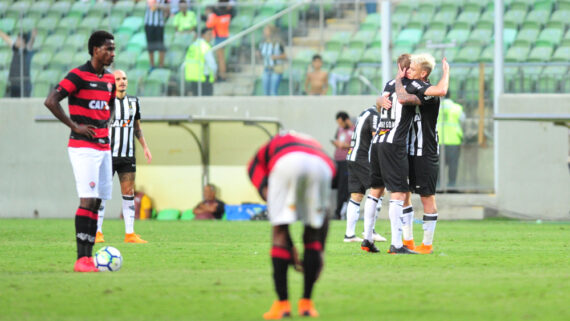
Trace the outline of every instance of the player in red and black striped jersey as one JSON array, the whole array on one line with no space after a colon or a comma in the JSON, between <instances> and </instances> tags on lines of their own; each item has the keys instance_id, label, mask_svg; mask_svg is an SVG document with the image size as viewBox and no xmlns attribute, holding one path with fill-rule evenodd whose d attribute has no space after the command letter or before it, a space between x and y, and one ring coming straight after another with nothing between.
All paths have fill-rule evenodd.
<instances>
[{"instance_id":1,"label":"player in red and black striped jersey","mask_svg":"<svg viewBox=\"0 0 570 321\"><path fill-rule=\"evenodd\" d=\"M71 128L71 132L68 145L68 151L74 173L80 204L75 217L75 222L77 249L78 258L73 269L78 272L93 272L97 271L92 259L92 249L94 244L97 225L98 210L102 199L110 199L112 186L111 157L109 139L109 121L114 110L115 88L115 80L113 75L104 68L112 63L115 55L115 47L113 35L105 31L96 31L89 37L88 48L91 60L80 66L71 70L68 74L46 98L45 105L61 122ZM69 115L68 117L59 103L68 97Z\"/></svg>"},{"instance_id":2,"label":"player in red and black striped jersey","mask_svg":"<svg viewBox=\"0 0 570 321\"><path fill-rule=\"evenodd\" d=\"M270 222L273 226L273 238L271 254L274 271L273 275L275 288L279 299L274 302L270 310L262 316L266 319L280 319L291 314L291 310L287 289L287 271L289 264L293 264L298 271L303 270L304 276L304 296L299 302L299 314L303 316L318 316L311 299L312 290L323 266L323 251L328 228L327 204L331 181L336 169L334 163L325 153L320 143L308 136L294 133L284 133L276 136L258 150L248 167L249 177L263 199L267 201ZM289 225L298 220L303 220L305 227L303 237L304 249L304 257L302 266L289 233Z\"/></svg>"}]
</instances>

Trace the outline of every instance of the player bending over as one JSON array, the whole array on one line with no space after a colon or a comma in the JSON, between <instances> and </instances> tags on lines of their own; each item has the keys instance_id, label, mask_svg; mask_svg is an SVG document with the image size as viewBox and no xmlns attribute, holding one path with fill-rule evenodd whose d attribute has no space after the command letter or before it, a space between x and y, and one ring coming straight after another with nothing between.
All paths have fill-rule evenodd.
<instances>
[{"instance_id":1,"label":"player bending over","mask_svg":"<svg viewBox=\"0 0 570 321\"><path fill-rule=\"evenodd\" d=\"M328 227L327 202L329 198L331 180L336 170L334 163L326 154L319 143L311 137L295 133L283 133L276 136L260 148L248 166L249 177L263 199L267 201L270 222L273 227L273 237L271 253L275 289L278 298L263 316L267 320L290 316L291 312L287 286L287 271L290 264L304 272L304 289L303 296L298 303L298 313L302 316L318 317L311 298L313 287L323 267L323 256ZM303 236L304 250L303 264L300 263L289 232L289 225L299 219L305 224Z\"/></svg>"},{"instance_id":2,"label":"player bending over","mask_svg":"<svg viewBox=\"0 0 570 321\"><path fill-rule=\"evenodd\" d=\"M128 83L128 79L126 73L121 70L114 70L114 76L116 83L116 97L115 102L116 110L110 131L112 156L112 176L117 171L119 178L121 187L122 199L122 210L125 226L125 237L124 242L129 243L147 243L147 241L141 239L139 235L134 233L135 210L134 193L136 166L134 139L135 136L142 146L147 163L151 162L152 156L142 132L140 121L140 103L137 97L126 94ZM102 232L102 228L105 211L105 203L104 199L101 203L98 213L97 230L95 242L100 243L104 242L104 237Z\"/></svg>"},{"instance_id":3,"label":"player bending over","mask_svg":"<svg viewBox=\"0 0 570 321\"><path fill-rule=\"evenodd\" d=\"M360 209L360 204L366 191L370 186L370 167L369 154L372 138L374 137L378 123L379 114L374 106L365 109L359 116L355 125L355 129L352 136L349 150L347 155L348 173L348 190L350 194L350 199L347 208L347 215L346 232L344 238L344 242L362 242L363 240L355 235L355 228L359 217ZM372 235L373 241L386 241L386 239L374 231ZM381 201L375 209L374 222L381 209Z\"/></svg>"},{"instance_id":4,"label":"player bending over","mask_svg":"<svg viewBox=\"0 0 570 321\"><path fill-rule=\"evenodd\" d=\"M71 132L68 145L68 152L73 170L80 203L75 216L75 225L77 249L77 260L74 267L75 272L98 272L92 259L92 249L94 244L97 227L97 212L103 199L110 199L112 194L112 168L109 138L109 122L114 109L115 91L115 80L112 74L104 68L112 63L115 55L115 47L113 35L105 31L96 31L90 37L88 43L88 51L91 56L91 60L80 66L71 70L67 75L47 97L44 104L61 122L71 128ZM59 102L68 96L69 114L68 118Z\"/></svg>"}]
</instances>

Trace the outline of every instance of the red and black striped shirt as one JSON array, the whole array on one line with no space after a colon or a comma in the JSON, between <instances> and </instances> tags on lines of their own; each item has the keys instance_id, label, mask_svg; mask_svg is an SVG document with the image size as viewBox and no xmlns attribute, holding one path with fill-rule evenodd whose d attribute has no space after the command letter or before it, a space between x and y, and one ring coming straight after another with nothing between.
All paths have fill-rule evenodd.
<instances>
[{"instance_id":1,"label":"red and black striped shirt","mask_svg":"<svg viewBox=\"0 0 570 321\"><path fill-rule=\"evenodd\" d=\"M63 80L57 85L56 90L64 97L68 97L69 112L71 120L79 124L96 126L94 130L95 134L93 139L73 132L70 133L69 147L85 147L100 150L110 150L109 131L109 124L111 113L114 108L115 92L115 80L113 74L106 70L101 76L98 75L89 61L87 63L71 70Z\"/></svg>"},{"instance_id":2,"label":"red and black striped shirt","mask_svg":"<svg viewBox=\"0 0 570 321\"><path fill-rule=\"evenodd\" d=\"M324 151L320 143L309 136L291 133L281 135L277 135L259 149L253 158L249 163L248 167L248 171L250 179L262 197L262 189L267 186L269 176L276 162L283 156L289 153L296 152L301 152L320 157L330 168L333 176L335 175L336 169L333 161Z\"/></svg>"}]
</instances>

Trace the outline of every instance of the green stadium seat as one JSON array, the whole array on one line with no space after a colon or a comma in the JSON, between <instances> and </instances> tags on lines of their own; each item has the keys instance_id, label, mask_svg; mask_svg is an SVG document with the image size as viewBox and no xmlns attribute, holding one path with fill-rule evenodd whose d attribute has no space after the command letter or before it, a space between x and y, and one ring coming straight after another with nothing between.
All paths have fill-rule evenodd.
<instances>
[{"instance_id":1,"label":"green stadium seat","mask_svg":"<svg viewBox=\"0 0 570 321\"><path fill-rule=\"evenodd\" d=\"M465 28L457 28L459 29L454 29L450 30L445 39L446 41L451 42L455 42L455 43L460 45L464 43L469 37L470 33L470 30Z\"/></svg>"},{"instance_id":2,"label":"green stadium seat","mask_svg":"<svg viewBox=\"0 0 570 321\"><path fill-rule=\"evenodd\" d=\"M50 92L54 87L53 85L46 81L35 81L32 86L31 97L39 97L43 98L47 97Z\"/></svg>"},{"instance_id":3,"label":"green stadium seat","mask_svg":"<svg viewBox=\"0 0 570 321\"><path fill-rule=\"evenodd\" d=\"M130 39L127 45L126 49L130 51L140 52L141 51L146 48L147 44L146 39L146 35L143 31L138 33L134 34Z\"/></svg>"},{"instance_id":4,"label":"green stadium seat","mask_svg":"<svg viewBox=\"0 0 570 321\"><path fill-rule=\"evenodd\" d=\"M291 12L291 25L292 29L298 28L297 27L299 23L299 19L300 9L298 9ZM279 22L278 25L282 28L287 30L289 26L289 19L288 14L287 14L279 18Z\"/></svg>"},{"instance_id":5,"label":"green stadium seat","mask_svg":"<svg viewBox=\"0 0 570 321\"><path fill-rule=\"evenodd\" d=\"M360 26L360 30L366 30L375 32L380 29L381 23L381 18L380 14L376 13L372 13L367 15L364 21Z\"/></svg>"},{"instance_id":6,"label":"green stadium seat","mask_svg":"<svg viewBox=\"0 0 570 321\"><path fill-rule=\"evenodd\" d=\"M27 12L27 16L30 17L41 18L44 14L48 12L50 7L51 7L51 1L40 1L36 2L31 6Z\"/></svg>"},{"instance_id":7,"label":"green stadium seat","mask_svg":"<svg viewBox=\"0 0 570 321\"><path fill-rule=\"evenodd\" d=\"M570 46L570 28L566 33L562 40L561 39L560 46Z\"/></svg>"},{"instance_id":8,"label":"green stadium seat","mask_svg":"<svg viewBox=\"0 0 570 321\"><path fill-rule=\"evenodd\" d=\"M522 10L512 9L508 11L507 11L504 16L504 28L518 28L524 21L526 17L526 10Z\"/></svg>"},{"instance_id":9,"label":"green stadium seat","mask_svg":"<svg viewBox=\"0 0 570 321\"><path fill-rule=\"evenodd\" d=\"M564 92L564 85L567 80L567 76L569 71L568 68L559 66L546 66L544 68L539 81L536 84L536 88L537 92L542 93L557 93Z\"/></svg>"},{"instance_id":10,"label":"green stadium seat","mask_svg":"<svg viewBox=\"0 0 570 321\"><path fill-rule=\"evenodd\" d=\"M57 33L64 34L68 35L76 30L81 20L79 17L75 16L67 16L65 17L59 21L58 26L56 27L54 32Z\"/></svg>"},{"instance_id":11,"label":"green stadium seat","mask_svg":"<svg viewBox=\"0 0 570 321\"><path fill-rule=\"evenodd\" d=\"M364 94L367 88L358 77L351 77L345 86L345 91L346 95L359 95Z\"/></svg>"},{"instance_id":12,"label":"green stadium seat","mask_svg":"<svg viewBox=\"0 0 570 321\"><path fill-rule=\"evenodd\" d=\"M395 46L414 46L421 40L422 36L423 33L421 29L414 29L408 28L402 30L396 39L395 44Z\"/></svg>"},{"instance_id":13,"label":"green stadium seat","mask_svg":"<svg viewBox=\"0 0 570 321\"><path fill-rule=\"evenodd\" d=\"M4 17L8 17L16 19L19 19L25 16L30 7L30 3L25 1L16 1L18 2L14 2L9 6L4 14Z\"/></svg>"},{"instance_id":14,"label":"green stadium seat","mask_svg":"<svg viewBox=\"0 0 570 321\"><path fill-rule=\"evenodd\" d=\"M522 88L523 78L519 67L511 66L507 66L503 68L504 80L504 88L505 92L518 93L523 92Z\"/></svg>"},{"instance_id":15,"label":"green stadium seat","mask_svg":"<svg viewBox=\"0 0 570 321\"><path fill-rule=\"evenodd\" d=\"M465 11L465 10L458 16L456 21L465 23L469 25L471 28L479 19L480 15L479 11Z\"/></svg>"},{"instance_id":16,"label":"green stadium seat","mask_svg":"<svg viewBox=\"0 0 570 321\"><path fill-rule=\"evenodd\" d=\"M254 90L252 94L255 96L264 96L264 91L263 87L262 80L261 78L257 78L255 81L254 86Z\"/></svg>"},{"instance_id":17,"label":"green stadium seat","mask_svg":"<svg viewBox=\"0 0 570 321\"><path fill-rule=\"evenodd\" d=\"M69 2L63 2L59 1L54 3L53 3L49 9L48 14L50 16L58 17L60 18L64 16L66 16L70 9L71 5Z\"/></svg>"},{"instance_id":18,"label":"green stadium seat","mask_svg":"<svg viewBox=\"0 0 570 321\"><path fill-rule=\"evenodd\" d=\"M36 18L31 17L27 17L17 21L15 27L14 31L20 32L18 31L23 30L24 32L28 32L31 31L36 28L37 22L38 22Z\"/></svg>"},{"instance_id":19,"label":"green stadium seat","mask_svg":"<svg viewBox=\"0 0 570 321\"><path fill-rule=\"evenodd\" d=\"M441 11L437 12L432 21L437 21L441 23L443 23L447 26L451 25L455 22L457 14L457 10L439 10Z\"/></svg>"},{"instance_id":20,"label":"green stadium seat","mask_svg":"<svg viewBox=\"0 0 570 321\"><path fill-rule=\"evenodd\" d=\"M50 51L53 53L52 54L60 50L61 48L61 44L63 44L67 38L67 34L56 33L47 37L44 42L42 50L46 51Z\"/></svg>"},{"instance_id":21,"label":"green stadium seat","mask_svg":"<svg viewBox=\"0 0 570 321\"><path fill-rule=\"evenodd\" d=\"M382 59L382 52L380 48L370 48L365 51L362 56L360 60L360 62L367 63L381 63Z\"/></svg>"},{"instance_id":22,"label":"green stadium seat","mask_svg":"<svg viewBox=\"0 0 570 321\"><path fill-rule=\"evenodd\" d=\"M137 69L144 69L149 70L150 68L150 60L149 53L146 51L142 51L138 56L136 60L135 65Z\"/></svg>"},{"instance_id":23,"label":"green stadium seat","mask_svg":"<svg viewBox=\"0 0 570 321\"><path fill-rule=\"evenodd\" d=\"M478 20L476 24L475 23L474 29L487 29L493 31L494 29L494 23L492 22Z\"/></svg>"},{"instance_id":24,"label":"green stadium seat","mask_svg":"<svg viewBox=\"0 0 570 321\"><path fill-rule=\"evenodd\" d=\"M525 24L527 22L532 22L536 23L540 26L542 26L546 24L549 20L550 16L550 11L542 10L538 9L540 10L534 10L530 12L527 16L525 20Z\"/></svg>"},{"instance_id":25,"label":"green stadium seat","mask_svg":"<svg viewBox=\"0 0 570 321\"><path fill-rule=\"evenodd\" d=\"M410 12L399 12L397 11L393 13L391 18L392 28L397 30L401 29L401 27L406 25L409 21L411 16Z\"/></svg>"},{"instance_id":26,"label":"green stadium seat","mask_svg":"<svg viewBox=\"0 0 570 321\"><path fill-rule=\"evenodd\" d=\"M84 64L89 60L91 59L91 57L88 53L87 50L82 50L84 51L77 52L73 57L73 59L71 63L70 64L70 69L73 68L77 67Z\"/></svg>"},{"instance_id":27,"label":"green stadium seat","mask_svg":"<svg viewBox=\"0 0 570 321\"><path fill-rule=\"evenodd\" d=\"M76 53L68 50L62 50L55 54L51 61L49 65L49 68L53 69L64 70L69 70L71 67L71 63L75 54Z\"/></svg>"},{"instance_id":28,"label":"green stadium seat","mask_svg":"<svg viewBox=\"0 0 570 321\"><path fill-rule=\"evenodd\" d=\"M457 11L463 4L464 2L464 0L442 0L440 4L440 10L453 10Z\"/></svg>"},{"instance_id":29,"label":"green stadium seat","mask_svg":"<svg viewBox=\"0 0 570 321\"><path fill-rule=\"evenodd\" d=\"M396 45L393 47L392 54L392 61L395 62L400 55L406 53L412 53L414 48L413 46L409 45Z\"/></svg>"},{"instance_id":30,"label":"green stadium seat","mask_svg":"<svg viewBox=\"0 0 570 321\"><path fill-rule=\"evenodd\" d=\"M181 213L180 219L181 221L185 221L194 220L195 216L192 209L189 209Z\"/></svg>"},{"instance_id":31,"label":"green stadium seat","mask_svg":"<svg viewBox=\"0 0 570 321\"><path fill-rule=\"evenodd\" d=\"M117 14L121 14L124 16L123 17L127 15L132 13L133 10L135 5L133 1L118 1L112 8L112 12Z\"/></svg>"},{"instance_id":32,"label":"green stadium seat","mask_svg":"<svg viewBox=\"0 0 570 321\"><path fill-rule=\"evenodd\" d=\"M116 55L114 62L114 68L117 69L128 70L132 69L135 65L139 53L131 51L122 51Z\"/></svg>"},{"instance_id":33,"label":"green stadium seat","mask_svg":"<svg viewBox=\"0 0 570 321\"><path fill-rule=\"evenodd\" d=\"M165 60L166 66L170 68L171 69L177 70L184 61L185 56L186 52L184 50L170 49L169 49L166 54Z\"/></svg>"},{"instance_id":34,"label":"green stadium seat","mask_svg":"<svg viewBox=\"0 0 570 321\"><path fill-rule=\"evenodd\" d=\"M552 56L550 60L550 61L555 62L570 62L570 45L568 46L562 46L558 47Z\"/></svg>"},{"instance_id":35,"label":"green stadium seat","mask_svg":"<svg viewBox=\"0 0 570 321\"><path fill-rule=\"evenodd\" d=\"M513 44L516 45L524 45L531 46L535 42L538 37L539 33L539 29L535 28L526 28L520 30Z\"/></svg>"},{"instance_id":36,"label":"green stadium seat","mask_svg":"<svg viewBox=\"0 0 570 321\"><path fill-rule=\"evenodd\" d=\"M142 83L139 88L139 92L141 96L150 97L156 97L165 96L168 83L166 80L150 79L146 78Z\"/></svg>"},{"instance_id":37,"label":"green stadium seat","mask_svg":"<svg viewBox=\"0 0 570 321\"><path fill-rule=\"evenodd\" d=\"M99 17L87 17L83 19L82 19L77 28L77 31L85 31L91 33L94 31L101 29L101 23L102 19Z\"/></svg>"},{"instance_id":38,"label":"green stadium seat","mask_svg":"<svg viewBox=\"0 0 570 321\"><path fill-rule=\"evenodd\" d=\"M89 2L75 1L77 2L73 3L68 14L68 16L75 16L80 18L84 17L86 13L90 10L91 6L91 3Z\"/></svg>"},{"instance_id":39,"label":"green stadium seat","mask_svg":"<svg viewBox=\"0 0 570 321\"><path fill-rule=\"evenodd\" d=\"M143 18L145 14L146 10L146 1L138 1L134 6L133 10L131 11L130 12L132 16L140 17Z\"/></svg>"},{"instance_id":40,"label":"green stadium seat","mask_svg":"<svg viewBox=\"0 0 570 321\"><path fill-rule=\"evenodd\" d=\"M336 63L338 59L340 52L338 51L333 51L325 50L321 55L323 62L323 69L328 69L334 66Z\"/></svg>"},{"instance_id":41,"label":"green stadium seat","mask_svg":"<svg viewBox=\"0 0 570 321\"><path fill-rule=\"evenodd\" d=\"M350 40L348 44L349 48L358 49L365 49L372 41L375 35L375 31L365 30L361 30L357 32L356 32Z\"/></svg>"},{"instance_id":42,"label":"green stadium seat","mask_svg":"<svg viewBox=\"0 0 570 321\"><path fill-rule=\"evenodd\" d=\"M282 10L286 7L286 3L285 1L277 0L269 0L265 2L265 3L259 10L259 14L264 15L272 15Z\"/></svg>"},{"instance_id":43,"label":"green stadium seat","mask_svg":"<svg viewBox=\"0 0 570 321\"><path fill-rule=\"evenodd\" d=\"M484 11L479 18L478 22L485 22L491 24L495 23L494 22L494 10L490 9L488 9Z\"/></svg>"},{"instance_id":44,"label":"green stadium seat","mask_svg":"<svg viewBox=\"0 0 570 321\"><path fill-rule=\"evenodd\" d=\"M563 9L566 10L570 9L570 0L558 0L557 3L559 9Z\"/></svg>"},{"instance_id":45,"label":"green stadium seat","mask_svg":"<svg viewBox=\"0 0 570 321\"><path fill-rule=\"evenodd\" d=\"M570 10L558 10L554 12L550 18L550 22L558 23L563 26L565 26L569 24L570 18Z\"/></svg>"},{"instance_id":46,"label":"green stadium seat","mask_svg":"<svg viewBox=\"0 0 570 321\"><path fill-rule=\"evenodd\" d=\"M505 62L525 62L527 58L530 48L526 46L511 46L507 51L504 58L505 58Z\"/></svg>"},{"instance_id":47,"label":"green stadium seat","mask_svg":"<svg viewBox=\"0 0 570 321\"><path fill-rule=\"evenodd\" d=\"M147 79L158 80L164 80L169 81L171 76L171 72L169 69L161 68L156 68L152 70L152 71L147 77Z\"/></svg>"},{"instance_id":48,"label":"green stadium seat","mask_svg":"<svg viewBox=\"0 0 570 321\"><path fill-rule=\"evenodd\" d=\"M561 42L563 34L563 30L559 28L544 28L540 33L537 39L536 44L537 46L544 45L557 45Z\"/></svg>"},{"instance_id":49,"label":"green stadium seat","mask_svg":"<svg viewBox=\"0 0 570 321\"><path fill-rule=\"evenodd\" d=\"M41 51L36 53L35 53L32 58L31 65L31 69L34 70L43 70L50 62L53 56L53 53L48 51Z\"/></svg>"},{"instance_id":50,"label":"green stadium seat","mask_svg":"<svg viewBox=\"0 0 570 321\"><path fill-rule=\"evenodd\" d=\"M43 71L39 72L36 78L36 81L43 82L47 82L52 88L67 74L67 70L63 71L63 70L51 68L52 69L41 70Z\"/></svg>"},{"instance_id":51,"label":"green stadium seat","mask_svg":"<svg viewBox=\"0 0 570 321\"><path fill-rule=\"evenodd\" d=\"M517 0L512 0L509 5L509 8L512 10L520 10L527 11L529 8L529 3L525 2L527 1Z\"/></svg>"},{"instance_id":52,"label":"green stadium seat","mask_svg":"<svg viewBox=\"0 0 570 321\"><path fill-rule=\"evenodd\" d=\"M521 91L524 92L536 92L535 88L536 84L539 80L543 67L541 66L527 66L521 69L522 73L522 77L519 81L519 87L522 86ZM522 80L522 85L520 82Z\"/></svg>"},{"instance_id":53,"label":"green stadium seat","mask_svg":"<svg viewBox=\"0 0 570 321\"><path fill-rule=\"evenodd\" d=\"M427 43L428 41L434 43L441 43L444 41L446 34L446 30L443 28L434 28L432 27L425 32L422 38L422 43Z\"/></svg>"},{"instance_id":54,"label":"green stadium seat","mask_svg":"<svg viewBox=\"0 0 570 321\"><path fill-rule=\"evenodd\" d=\"M134 68L136 69L132 69L127 72L127 76L129 80L129 85L127 89L127 94L132 95L138 95L139 88L139 84L140 84L145 80L148 73L148 69L140 69Z\"/></svg>"},{"instance_id":55,"label":"green stadium seat","mask_svg":"<svg viewBox=\"0 0 570 321\"><path fill-rule=\"evenodd\" d=\"M1 51L0 52L0 70L9 70L12 58L12 51L10 50L3 50Z\"/></svg>"},{"instance_id":56,"label":"green stadium seat","mask_svg":"<svg viewBox=\"0 0 570 321\"><path fill-rule=\"evenodd\" d=\"M181 214L179 210L175 209L164 209L160 211L159 211L156 218L157 221L169 221L178 220Z\"/></svg>"},{"instance_id":57,"label":"green stadium seat","mask_svg":"<svg viewBox=\"0 0 570 321\"><path fill-rule=\"evenodd\" d=\"M432 20L434 13L433 11L421 11L421 10L413 13L406 27L412 27L412 24L419 26L422 28L429 25Z\"/></svg>"},{"instance_id":58,"label":"green stadium seat","mask_svg":"<svg viewBox=\"0 0 570 321\"><path fill-rule=\"evenodd\" d=\"M459 63L473 63L477 62L479 57L481 53L481 48L483 47L476 45L468 45L470 46L466 46L459 50L457 54L454 58L454 62Z\"/></svg>"},{"instance_id":59,"label":"green stadium seat","mask_svg":"<svg viewBox=\"0 0 570 321\"><path fill-rule=\"evenodd\" d=\"M478 61L481 62L488 63L492 63L494 60L494 44L493 46L492 44L488 46L483 50L478 58Z\"/></svg>"},{"instance_id":60,"label":"green stadium seat","mask_svg":"<svg viewBox=\"0 0 570 321\"><path fill-rule=\"evenodd\" d=\"M4 18L0 19L0 30L6 33L7 34L12 34L16 24L16 19L7 17L8 18Z\"/></svg>"},{"instance_id":61,"label":"green stadium seat","mask_svg":"<svg viewBox=\"0 0 570 321\"><path fill-rule=\"evenodd\" d=\"M482 47L489 43L491 40L493 36L493 31L489 29L476 29L471 32L466 42L466 44L471 45L478 45Z\"/></svg>"},{"instance_id":62,"label":"green stadium seat","mask_svg":"<svg viewBox=\"0 0 570 321\"><path fill-rule=\"evenodd\" d=\"M550 12L552 9L555 1L551 0L535 0L537 1L533 1L533 9L536 10L542 10Z\"/></svg>"},{"instance_id":63,"label":"green stadium seat","mask_svg":"<svg viewBox=\"0 0 570 321\"><path fill-rule=\"evenodd\" d=\"M505 46L505 47L509 47L514 41L516 39L517 33L517 29L509 28L504 28L503 31L503 42Z\"/></svg>"},{"instance_id":64,"label":"green stadium seat","mask_svg":"<svg viewBox=\"0 0 570 321\"><path fill-rule=\"evenodd\" d=\"M332 35L330 39L325 42L325 49L328 50L340 51L344 46L348 44L350 37L351 36L349 32L342 31L336 33Z\"/></svg>"},{"instance_id":65,"label":"green stadium seat","mask_svg":"<svg viewBox=\"0 0 570 321\"><path fill-rule=\"evenodd\" d=\"M553 54L554 48L549 46L535 46L530 52L527 58L527 62L548 62ZM526 68L525 71L526 73Z\"/></svg>"},{"instance_id":66,"label":"green stadium seat","mask_svg":"<svg viewBox=\"0 0 570 321\"><path fill-rule=\"evenodd\" d=\"M36 26L38 32L42 31L48 33L55 29L57 27L59 20L58 18L46 16L40 20L39 21Z\"/></svg>"},{"instance_id":67,"label":"green stadium seat","mask_svg":"<svg viewBox=\"0 0 570 321\"><path fill-rule=\"evenodd\" d=\"M336 64L337 64L337 67L347 67L351 68L355 66L355 64L359 61L363 54L364 50L365 49L357 48L349 48L351 47L344 49L342 53L340 54Z\"/></svg>"},{"instance_id":68,"label":"green stadium seat","mask_svg":"<svg viewBox=\"0 0 570 321\"><path fill-rule=\"evenodd\" d=\"M66 48L70 48L76 51L80 51L81 50L86 51L88 46L87 45L89 37L87 34L78 32L78 33L73 34L66 39L64 45Z\"/></svg>"},{"instance_id":69,"label":"green stadium seat","mask_svg":"<svg viewBox=\"0 0 570 321\"><path fill-rule=\"evenodd\" d=\"M304 69L312 62L312 58L316 53L314 50L310 49L305 49L298 52L293 59L292 62L293 67L300 69Z\"/></svg>"},{"instance_id":70,"label":"green stadium seat","mask_svg":"<svg viewBox=\"0 0 570 321\"><path fill-rule=\"evenodd\" d=\"M183 33L181 34L177 34L170 46L169 49L173 49L182 50L186 52L187 48L190 46L193 41L193 34L187 33Z\"/></svg>"},{"instance_id":71,"label":"green stadium seat","mask_svg":"<svg viewBox=\"0 0 570 321\"><path fill-rule=\"evenodd\" d=\"M131 34L139 31L142 27L144 23L144 22L143 18L134 16L130 16L123 20L123 22L119 28L118 28L117 32L130 32Z\"/></svg>"},{"instance_id":72,"label":"green stadium seat","mask_svg":"<svg viewBox=\"0 0 570 321\"><path fill-rule=\"evenodd\" d=\"M455 48L449 48L442 52L441 55L441 59L444 55L446 57L448 61L453 62L459 50L456 46ZM433 55L436 59L436 63L439 63L439 60L441 60L438 54Z\"/></svg>"},{"instance_id":73,"label":"green stadium seat","mask_svg":"<svg viewBox=\"0 0 570 321\"><path fill-rule=\"evenodd\" d=\"M468 1L470 2L466 2L462 7L462 11L470 11L480 13L484 10L487 4L487 1Z\"/></svg>"},{"instance_id":74,"label":"green stadium seat","mask_svg":"<svg viewBox=\"0 0 570 321\"><path fill-rule=\"evenodd\" d=\"M89 16L93 15L97 16L102 17L106 15L110 15L110 14L114 9L112 4L111 1L99 1L94 5L92 6L87 14ZM124 1L119 1L122 2Z\"/></svg>"}]
</instances>

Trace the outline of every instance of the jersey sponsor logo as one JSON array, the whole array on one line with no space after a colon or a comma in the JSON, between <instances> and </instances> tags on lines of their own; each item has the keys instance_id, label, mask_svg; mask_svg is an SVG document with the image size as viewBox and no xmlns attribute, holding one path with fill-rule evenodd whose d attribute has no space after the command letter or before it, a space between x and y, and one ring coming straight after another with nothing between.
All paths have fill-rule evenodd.
<instances>
[{"instance_id":1,"label":"jersey sponsor logo","mask_svg":"<svg viewBox=\"0 0 570 321\"><path fill-rule=\"evenodd\" d=\"M130 125L131 121L130 119L126 120L122 120L122 119L120 120L115 120L112 124L111 126L114 127L128 127Z\"/></svg>"},{"instance_id":2,"label":"jersey sponsor logo","mask_svg":"<svg viewBox=\"0 0 570 321\"><path fill-rule=\"evenodd\" d=\"M424 100L429 100L435 97L433 96L426 96L425 95Z\"/></svg>"},{"instance_id":3,"label":"jersey sponsor logo","mask_svg":"<svg viewBox=\"0 0 570 321\"><path fill-rule=\"evenodd\" d=\"M95 83L89 83L90 87L96 88L98 85Z\"/></svg>"},{"instance_id":4,"label":"jersey sponsor logo","mask_svg":"<svg viewBox=\"0 0 570 321\"><path fill-rule=\"evenodd\" d=\"M90 188L93 189L95 188L96 184L94 181L91 181L89 184Z\"/></svg>"},{"instance_id":5,"label":"jersey sponsor logo","mask_svg":"<svg viewBox=\"0 0 570 321\"><path fill-rule=\"evenodd\" d=\"M91 100L89 103L89 107L90 109L101 110L109 110L109 105L108 107L107 101L95 100Z\"/></svg>"},{"instance_id":6,"label":"jersey sponsor logo","mask_svg":"<svg viewBox=\"0 0 570 321\"><path fill-rule=\"evenodd\" d=\"M415 81L414 81L411 83L415 88L420 89L422 88L421 84L420 84Z\"/></svg>"}]
</instances>

